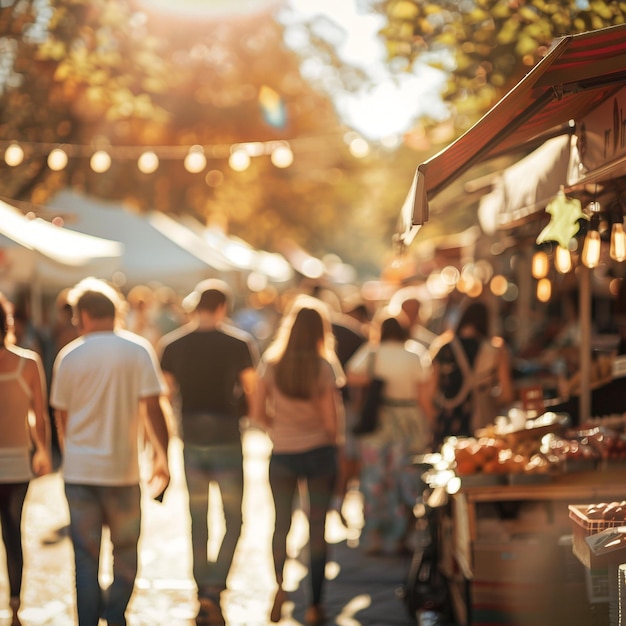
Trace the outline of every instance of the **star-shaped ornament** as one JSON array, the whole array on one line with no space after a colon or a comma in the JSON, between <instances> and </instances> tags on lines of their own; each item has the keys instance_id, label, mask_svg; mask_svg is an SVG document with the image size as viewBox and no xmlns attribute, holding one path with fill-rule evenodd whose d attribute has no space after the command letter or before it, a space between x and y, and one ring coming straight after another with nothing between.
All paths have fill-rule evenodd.
<instances>
[{"instance_id":1,"label":"star-shaped ornament","mask_svg":"<svg viewBox=\"0 0 626 626\"><path fill-rule=\"evenodd\" d=\"M568 198L562 188L553 200L546 206L546 212L552 216L550 221L537 237L536 241L538 244L549 241L554 241L560 244L562 247L567 248L569 242L577 233L579 229L578 220L582 218L589 219L583 212L581 202L576 199Z\"/></svg>"}]
</instances>

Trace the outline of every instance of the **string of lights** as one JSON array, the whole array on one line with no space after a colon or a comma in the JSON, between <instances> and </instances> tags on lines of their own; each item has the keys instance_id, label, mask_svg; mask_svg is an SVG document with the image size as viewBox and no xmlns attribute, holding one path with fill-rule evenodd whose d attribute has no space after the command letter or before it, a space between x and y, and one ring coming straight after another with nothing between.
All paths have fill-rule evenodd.
<instances>
[{"instance_id":1,"label":"string of lights","mask_svg":"<svg viewBox=\"0 0 626 626\"><path fill-rule=\"evenodd\" d=\"M45 157L49 168L55 171L60 171L66 168L71 158L89 158L89 165L94 172L103 173L109 170L114 160L135 160L140 171L147 174L155 172L162 160L182 160L186 170L191 173L198 173L204 170L209 160L227 159L230 168L236 171L245 171L250 165L252 159L264 156L269 156L273 165L280 169L289 168L295 160L294 150L298 152L318 148L320 143L327 144L329 137L337 137L336 133L332 135L309 137L303 137L287 140L274 140L243 142L230 144L141 146L131 145L100 145L64 143L53 143L18 141L0 141L0 150L3 154L4 162L11 167L17 167L29 157ZM354 158L365 158L370 152L369 143L354 131L342 132L343 140Z\"/></svg>"}]
</instances>

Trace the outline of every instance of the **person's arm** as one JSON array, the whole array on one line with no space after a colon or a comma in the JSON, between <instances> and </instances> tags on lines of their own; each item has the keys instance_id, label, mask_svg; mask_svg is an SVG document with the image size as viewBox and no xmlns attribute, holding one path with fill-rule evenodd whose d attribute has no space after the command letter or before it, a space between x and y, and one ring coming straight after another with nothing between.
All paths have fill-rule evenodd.
<instances>
[{"instance_id":1,"label":"person's arm","mask_svg":"<svg viewBox=\"0 0 626 626\"><path fill-rule=\"evenodd\" d=\"M254 402L255 391L257 384L257 376L256 371L253 367L249 367L240 372L239 377L246 400L246 404L248 408L248 413L250 413Z\"/></svg>"},{"instance_id":2,"label":"person's arm","mask_svg":"<svg viewBox=\"0 0 626 626\"><path fill-rule=\"evenodd\" d=\"M435 397L439 382L439 364L433 361L428 378L418 384L418 402L424 411L431 424L434 424L436 418Z\"/></svg>"},{"instance_id":3,"label":"person's arm","mask_svg":"<svg viewBox=\"0 0 626 626\"><path fill-rule=\"evenodd\" d=\"M267 430L271 427L272 423L271 417L267 414L267 403L268 391L266 381L262 378L257 378L255 388L251 398L250 409L250 421L251 425Z\"/></svg>"},{"instance_id":4,"label":"person's arm","mask_svg":"<svg viewBox=\"0 0 626 626\"><path fill-rule=\"evenodd\" d=\"M498 369L498 380L500 388L500 392L498 399L500 406L505 407L513 402L515 398L515 393L511 371L511 360L508 348L503 344L499 352Z\"/></svg>"},{"instance_id":5,"label":"person's arm","mask_svg":"<svg viewBox=\"0 0 626 626\"><path fill-rule=\"evenodd\" d=\"M327 386L323 392L319 400L319 405L324 427L329 436L330 440L334 443L338 445L343 443L339 425L340 420L339 399L340 396L338 390L332 386Z\"/></svg>"},{"instance_id":6,"label":"person's arm","mask_svg":"<svg viewBox=\"0 0 626 626\"><path fill-rule=\"evenodd\" d=\"M345 367L346 379L349 387L362 387L370 383L371 376L369 371L371 354L375 349L373 345L368 343L362 345L349 360Z\"/></svg>"},{"instance_id":7,"label":"person's arm","mask_svg":"<svg viewBox=\"0 0 626 626\"><path fill-rule=\"evenodd\" d=\"M67 421L68 416L67 411L59 409L54 409L54 421L57 432L59 447L62 454L65 450L65 441Z\"/></svg>"},{"instance_id":8,"label":"person's arm","mask_svg":"<svg viewBox=\"0 0 626 626\"><path fill-rule=\"evenodd\" d=\"M26 360L25 377L31 391L31 412L32 418L28 419L31 438L35 447L32 460L32 468L36 476L41 476L52 471L50 423L46 400L47 396L45 377L40 357L33 352L33 358Z\"/></svg>"},{"instance_id":9,"label":"person's arm","mask_svg":"<svg viewBox=\"0 0 626 626\"><path fill-rule=\"evenodd\" d=\"M149 438L153 446L153 452L152 475L149 481L150 489L154 497L162 494L169 484L170 478L168 459L169 432L164 412L161 403L161 397L158 395L153 395L142 399L145 404L146 428Z\"/></svg>"}]
</instances>

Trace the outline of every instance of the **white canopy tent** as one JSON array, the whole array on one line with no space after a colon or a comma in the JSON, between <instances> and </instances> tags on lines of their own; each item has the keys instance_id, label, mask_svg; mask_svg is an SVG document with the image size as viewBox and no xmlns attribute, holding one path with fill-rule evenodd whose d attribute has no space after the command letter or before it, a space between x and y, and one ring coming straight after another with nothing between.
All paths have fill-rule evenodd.
<instances>
[{"instance_id":1,"label":"white canopy tent","mask_svg":"<svg viewBox=\"0 0 626 626\"><path fill-rule=\"evenodd\" d=\"M182 234L178 224L166 216L153 213L147 216L134 213L117 203L103 201L68 189L60 192L48 204L48 208L56 211L64 218L66 227L74 231L111 238L121 242L124 249L119 283L126 287L142 284L160 283L181 291L189 291L200 281L206 278L220 276L224 273L235 269L224 257L204 246L189 232Z\"/></svg>"},{"instance_id":2,"label":"white canopy tent","mask_svg":"<svg viewBox=\"0 0 626 626\"><path fill-rule=\"evenodd\" d=\"M40 218L30 219L6 202L0 201L0 249L3 255L0 270L4 276L18 283L31 283L35 280L57 287L64 287L90 274L109 276L120 267L123 247L119 242L82 234L50 223Z\"/></svg>"},{"instance_id":3,"label":"white canopy tent","mask_svg":"<svg viewBox=\"0 0 626 626\"><path fill-rule=\"evenodd\" d=\"M40 313L40 299L43 291L63 289L90 275L109 277L120 268L123 246L118 242L78 233L50 223L40 218L30 219L8 203L0 201L0 284L3 291L9 293L19 285L28 285L31 293L33 316L37 317Z\"/></svg>"},{"instance_id":4,"label":"white canopy tent","mask_svg":"<svg viewBox=\"0 0 626 626\"><path fill-rule=\"evenodd\" d=\"M255 272L262 275L272 282L279 283L286 283L294 277L294 269L284 256L280 254L256 249L242 239L225 233L219 229L207 227L191 216L180 217L181 223L197 234L212 248L219 250L231 263L241 270L251 272Z\"/></svg>"}]
</instances>

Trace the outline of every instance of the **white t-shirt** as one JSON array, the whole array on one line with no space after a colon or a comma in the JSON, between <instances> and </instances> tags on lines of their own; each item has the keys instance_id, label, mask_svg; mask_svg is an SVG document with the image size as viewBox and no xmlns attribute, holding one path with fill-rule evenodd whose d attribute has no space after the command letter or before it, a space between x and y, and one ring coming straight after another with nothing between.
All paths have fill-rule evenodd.
<instances>
[{"instance_id":1,"label":"white t-shirt","mask_svg":"<svg viewBox=\"0 0 626 626\"><path fill-rule=\"evenodd\" d=\"M55 361L51 389L51 406L67 412L63 475L67 483L107 485L126 485L139 483L138 444L138 420L140 399L165 393L165 386L156 355L148 341L128 331L107 331L90 333L73 341L62 349Z\"/></svg>"},{"instance_id":2,"label":"white t-shirt","mask_svg":"<svg viewBox=\"0 0 626 626\"><path fill-rule=\"evenodd\" d=\"M395 400L411 400L417 398L416 389L417 383L425 381L429 374L428 368L424 367L422 359L416 353L409 350L400 342L384 341L378 347L367 344L361 346L346 365L346 372L360 374L369 373L369 356L372 351L376 352L374 372L374 376L385 380L384 396L388 399Z\"/></svg>"}]
</instances>

